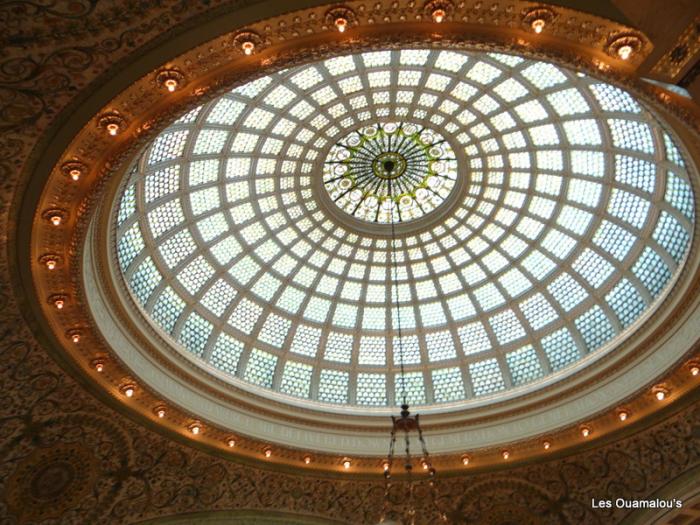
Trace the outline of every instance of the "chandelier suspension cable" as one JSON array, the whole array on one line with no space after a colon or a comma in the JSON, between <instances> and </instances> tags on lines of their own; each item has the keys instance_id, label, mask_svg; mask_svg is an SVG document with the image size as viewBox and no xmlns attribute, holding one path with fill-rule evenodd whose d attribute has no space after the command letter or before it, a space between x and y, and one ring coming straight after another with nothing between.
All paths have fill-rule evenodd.
<instances>
[{"instance_id":1,"label":"chandelier suspension cable","mask_svg":"<svg viewBox=\"0 0 700 525\"><path fill-rule=\"evenodd\" d=\"M400 211L397 203L393 200L392 185L392 179L388 178L388 192L390 200L392 204L390 211L391 245L390 257L393 275L394 301L395 313L398 337L398 345L400 372L400 382L402 406L407 406L407 394L405 382L405 371L403 349L403 342L401 322L400 301L398 286L398 264L395 251L396 249L396 235L394 215L394 205L396 205L398 214L400 219ZM400 130L403 123L399 127Z\"/></svg>"},{"instance_id":2,"label":"chandelier suspension cable","mask_svg":"<svg viewBox=\"0 0 700 525\"><path fill-rule=\"evenodd\" d=\"M396 224L394 210L401 221L401 211L393 193L394 187L392 183L393 177L389 176L386 180L389 203L389 222L391 235L390 256L390 262L392 269L392 284L394 291L395 324L398 337L397 351L400 370L400 388L401 410L399 417L392 416L392 427L389 454L384 466L385 485L384 492L384 503L381 516L380 523L386 518L390 506L389 495L391 486L390 482L396 443L397 433L403 431L405 460L403 465L406 476L407 488L401 516L401 523L408 525L413 525L415 521L413 462L411 457L410 432L414 431L418 433L422 457L421 462L423 469L428 470L430 491L432 503L439 515L442 522L446 521L446 517L439 507L437 501L437 493L434 480L436 471L432 464L419 421L419 415L411 416L409 410L405 373L401 319L400 295L398 285L398 262L396 254ZM390 134L385 144L388 150L392 151L393 134ZM391 173L395 166L389 160L384 168L387 172ZM401 122L398 127L399 133L403 126Z\"/></svg>"}]
</instances>

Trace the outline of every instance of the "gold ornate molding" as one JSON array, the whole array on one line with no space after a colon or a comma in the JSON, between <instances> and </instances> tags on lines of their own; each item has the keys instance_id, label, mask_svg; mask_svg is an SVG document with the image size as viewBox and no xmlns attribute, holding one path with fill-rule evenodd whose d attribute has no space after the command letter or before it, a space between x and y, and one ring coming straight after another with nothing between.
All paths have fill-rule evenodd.
<instances>
[{"instance_id":1,"label":"gold ornate molding","mask_svg":"<svg viewBox=\"0 0 700 525\"><path fill-rule=\"evenodd\" d=\"M652 69L651 73L669 82L676 83L680 78L681 74L692 62L697 56L700 51L700 14L690 23L680 35L672 48L659 59Z\"/></svg>"}]
</instances>

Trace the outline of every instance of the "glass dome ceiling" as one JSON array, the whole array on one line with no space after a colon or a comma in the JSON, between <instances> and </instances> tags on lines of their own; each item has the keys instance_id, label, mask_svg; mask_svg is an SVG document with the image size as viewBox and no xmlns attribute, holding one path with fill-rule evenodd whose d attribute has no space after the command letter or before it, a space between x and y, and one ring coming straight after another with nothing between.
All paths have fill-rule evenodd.
<instances>
[{"instance_id":1,"label":"glass dome ceiling","mask_svg":"<svg viewBox=\"0 0 700 525\"><path fill-rule=\"evenodd\" d=\"M359 216L343 201L323 200L339 189L328 189L330 164L347 137L406 123L447 140L441 152L421 150L426 165L443 156L444 190L458 197L437 224L424 221L421 212L406 217L418 228L397 238L398 289L408 400L413 405L434 405L499 394L517 387L532 388L552 373L575 366L586 355L614 346L665 292L684 262L694 224L694 202L687 169L678 146L649 111L625 90L549 63L500 54L417 49L370 52L333 58L263 76L189 112L158 135L137 160L123 185L116 212L116 254L126 287L146 318L171 342L207 367L223 371L237 386L253 385L312 403L376 407L398 404L397 316L392 300L390 241L384 224L370 234L343 220L343 213ZM377 163L361 167L384 182L401 166ZM362 190L362 199L389 189L380 184ZM387 223L388 211L382 219L369 213L359 217L368 222ZM402 194L429 186L420 176ZM374 157L398 151L382 146ZM391 193L397 208L402 195Z\"/></svg>"}]
</instances>

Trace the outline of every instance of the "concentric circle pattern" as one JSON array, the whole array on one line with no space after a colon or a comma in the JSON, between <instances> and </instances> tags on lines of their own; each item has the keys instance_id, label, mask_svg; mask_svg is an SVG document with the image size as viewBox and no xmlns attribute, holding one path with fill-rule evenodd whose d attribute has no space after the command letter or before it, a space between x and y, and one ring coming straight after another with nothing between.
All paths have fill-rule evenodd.
<instances>
[{"instance_id":1,"label":"concentric circle pattern","mask_svg":"<svg viewBox=\"0 0 700 525\"><path fill-rule=\"evenodd\" d=\"M368 126L352 131L331 148L325 164L323 177L324 185L331 199L337 206L350 215L371 222L389 224L409 221L426 215L442 204L454 187L457 174L457 162L451 147L444 137L434 130L407 122L389 122Z\"/></svg>"},{"instance_id":2,"label":"concentric circle pattern","mask_svg":"<svg viewBox=\"0 0 700 525\"><path fill-rule=\"evenodd\" d=\"M328 159L334 159L334 148L356 130L402 122L432 130L451 143L458 163L444 171L465 182L453 207L437 222L397 238L398 290L409 403L428 406L502 393L512 388L533 389L555 371L575 370L584 356L614 348L652 309L682 267L694 227L695 206L687 167L677 146L653 115L629 93L597 79L543 62L508 55L416 49L361 53L298 66L254 80L188 113L157 136L138 159L123 186L115 212L117 261L130 294L145 318L177 347L223 372L240 388L250 384L309 402L391 408L396 402L398 362L388 237L363 233L321 203ZM401 164L381 165L371 176L387 181Z\"/></svg>"}]
</instances>

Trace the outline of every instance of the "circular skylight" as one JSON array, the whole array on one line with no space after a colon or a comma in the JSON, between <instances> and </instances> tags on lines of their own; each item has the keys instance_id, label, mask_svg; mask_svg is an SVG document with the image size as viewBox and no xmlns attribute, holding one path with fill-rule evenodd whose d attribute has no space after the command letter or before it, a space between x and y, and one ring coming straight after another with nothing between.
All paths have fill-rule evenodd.
<instances>
[{"instance_id":1,"label":"circular skylight","mask_svg":"<svg viewBox=\"0 0 700 525\"><path fill-rule=\"evenodd\" d=\"M143 315L165 338L204 366L221 370L238 386L253 385L312 403L374 407L395 406L399 396L398 318L393 302L398 295L408 401L413 405L432 405L498 394L527 384L531 389L556 371L576 369L584 356L615 347L657 302L682 267L694 226L694 202L687 168L676 144L651 113L628 92L596 79L544 62L499 54L413 49L361 53L298 66L256 79L186 114L159 135L143 152L125 181L116 212L116 252L123 279ZM371 197L396 203L385 206L418 228L400 234L394 246L399 288L393 289L391 243L383 229L375 234L355 227L358 221L388 223L391 216L372 209ZM419 189L438 188L430 206L437 209L448 193L457 200L437 222L423 222ZM344 187L332 180L333 162L344 163L351 191L362 192L358 200L336 198ZM367 152L348 150L355 135ZM396 148L391 137L403 137L406 149ZM399 215L405 195L410 214ZM432 138L423 142L418 130L427 130Z\"/></svg>"},{"instance_id":2,"label":"circular skylight","mask_svg":"<svg viewBox=\"0 0 700 525\"><path fill-rule=\"evenodd\" d=\"M332 201L344 211L352 216L371 222L394 224L421 217L437 208L453 190L457 173L456 160L451 147L440 133L424 126L403 122L398 123L388 122L363 127L352 131L330 149L325 165L323 176L324 185Z\"/></svg>"}]
</instances>

